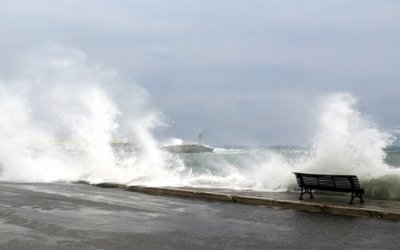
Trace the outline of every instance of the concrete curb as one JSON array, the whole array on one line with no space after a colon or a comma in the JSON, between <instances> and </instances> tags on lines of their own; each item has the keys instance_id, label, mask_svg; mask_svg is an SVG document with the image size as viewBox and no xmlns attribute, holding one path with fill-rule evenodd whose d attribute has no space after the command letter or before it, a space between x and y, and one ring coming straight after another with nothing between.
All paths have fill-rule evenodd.
<instances>
[{"instance_id":1,"label":"concrete curb","mask_svg":"<svg viewBox=\"0 0 400 250\"><path fill-rule=\"evenodd\" d=\"M262 206L276 208L290 209L299 211L319 213L323 213L356 217L377 218L396 221L400 221L400 213L389 211L376 209L342 206L307 202L295 200L281 200L251 196L237 195L232 195L223 193L211 192L172 188L151 187L139 186L130 186L113 183L100 183L98 184L94 184L94 186L105 188L114 188L128 191L137 192L153 195L167 196L184 198L209 200L227 202L239 203L249 205Z\"/></svg>"}]
</instances>

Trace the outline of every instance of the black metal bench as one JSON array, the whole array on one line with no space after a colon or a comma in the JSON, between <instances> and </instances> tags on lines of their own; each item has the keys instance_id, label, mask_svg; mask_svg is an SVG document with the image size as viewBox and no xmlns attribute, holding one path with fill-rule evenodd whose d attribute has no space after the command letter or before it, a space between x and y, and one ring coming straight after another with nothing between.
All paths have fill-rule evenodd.
<instances>
[{"instance_id":1,"label":"black metal bench","mask_svg":"<svg viewBox=\"0 0 400 250\"><path fill-rule=\"evenodd\" d=\"M364 189L361 188L357 176L353 175L330 175L318 174L296 173L295 171L297 182L301 189L300 200L302 200L303 194L308 193L311 199L313 198L312 190L319 190L339 192L344 192L351 193L351 199L349 204L352 204L353 199L357 197L360 199L360 203L363 203L363 199L362 194L364 193Z\"/></svg>"}]
</instances>

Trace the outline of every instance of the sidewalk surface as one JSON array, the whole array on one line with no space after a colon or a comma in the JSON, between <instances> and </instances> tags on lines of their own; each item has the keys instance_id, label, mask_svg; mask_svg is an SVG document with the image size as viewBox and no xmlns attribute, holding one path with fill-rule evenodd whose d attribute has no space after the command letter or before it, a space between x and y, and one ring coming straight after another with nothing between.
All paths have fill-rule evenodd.
<instances>
[{"instance_id":1,"label":"sidewalk surface","mask_svg":"<svg viewBox=\"0 0 400 250\"><path fill-rule=\"evenodd\" d=\"M266 198L253 198L258 194L253 192L231 195L213 194L213 190L179 191L169 191L162 189L148 188L148 190L178 195L183 197L169 197L162 195L151 195L124 190L114 184L114 188L102 188L89 185L61 183L0 183L0 249L22 249L37 250L56 249L80 249L84 250L107 249L133 249L137 250L162 249L178 250L183 249L230 249L338 249L399 249L400 243L400 223L392 220L374 219L305 212L288 209L277 209L264 206L240 204L242 202L262 202L275 204ZM277 205L297 206L299 204L308 204L308 201L298 202L296 193L267 193L263 196L294 200L286 202L276 202ZM345 206L348 201L348 197L338 197L338 203ZM195 198L189 198L181 195L195 194ZM248 198L243 194L254 195L252 199ZM323 198L316 193L316 201ZM228 198L236 197L236 203ZM214 199L222 199L226 198L226 202Z\"/></svg>"}]
</instances>

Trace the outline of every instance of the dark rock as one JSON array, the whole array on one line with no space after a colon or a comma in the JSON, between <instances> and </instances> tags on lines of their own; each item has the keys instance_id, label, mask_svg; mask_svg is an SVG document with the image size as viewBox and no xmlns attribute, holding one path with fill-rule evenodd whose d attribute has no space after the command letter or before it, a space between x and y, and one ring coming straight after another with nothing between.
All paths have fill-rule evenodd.
<instances>
[{"instance_id":1,"label":"dark rock","mask_svg":"<svg viewBox=\"0 0 400 250\"><path fill-rule=\"evenodd\" d=\"M188 144L184 145L173 145L164 147L165 150L172 153L198 153L213 152L214 149L213 148L198 144Z\"/></svg>"}]
</instances>

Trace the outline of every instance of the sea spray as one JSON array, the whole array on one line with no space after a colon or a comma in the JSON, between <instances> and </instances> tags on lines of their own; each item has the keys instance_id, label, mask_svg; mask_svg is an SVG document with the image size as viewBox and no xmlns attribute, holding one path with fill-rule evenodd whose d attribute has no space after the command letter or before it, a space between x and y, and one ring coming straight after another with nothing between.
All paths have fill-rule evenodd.
<instances>
[{"instance_id":1,"label":"sea spray","mask_svg":"<svg viewBox=\"0 0 400 250\"><path fill-rule=\"evenodd\" d=\"M344 93L327 96L322 104L322 110L319 121L319 127L313 139L312 151L314 155L306 168L310 171L335 174L356 174L360 177L366 179L387 173L388 167L384 162L386 155L384 148L391 144L393 140L392 136L377 127L374 123L369 120L364 118L356 108L357 100L352 95Z\"/></svg>"},{"instance_id":2,"label":"sea spray","mask_svg":"<svg viewBox=\"0 0 400 250\"><path fill-rule=\"evenodd\" d=\"M49 144L54 139L45 130L37 126L33 125L32 112L26 101L26 93L22 93L7 85L1 85L0 88L1 99L0 104L0 111L2 115L0 119L0 160L2 168L1 175L1 180L14 181L53 181L59 179L69 180L77 178L76 171L73 169L75 165L69 166L69 158L65 156L64 152L56 147L54 147Z\"/></svg>"},{"instance_id":3,"label":"sea spray","mask_svg":"<svg viewBox=\"0 0 400 250\"><path fill-rule=\"evenodd\" d=\"M1 180L32 182L67 181L85 180L91 182L113 181L123 183L137 182L143 184L165 184L166 180L171 181L182 168L178 160L174 160L174 156L160 150L150 132L159 122L157 112L147 107L145 91L137 86L130 86L125 93L115 91L133 84L120 83L115 71L105 69L100 65L91 65L83 53L58 47L36 50L26 58L26 64L21 65L20 75L14 79L2 80L0 84L0 110L3 114L0 120L0 144ZM115 150L110 142L115 137L125 136L132 136L136 149L120 155L121 151ZM131 104L118 107L118 101Z\"/></svg>"}]
</instances>

